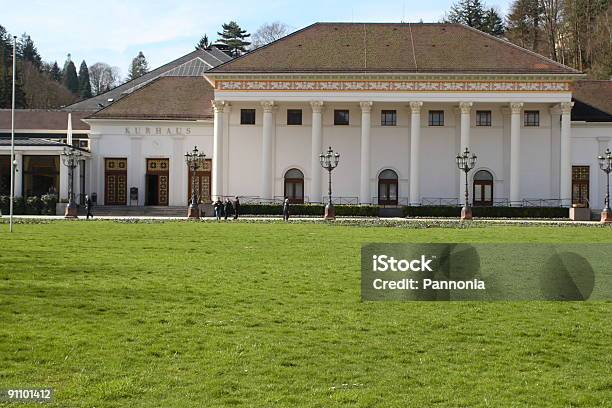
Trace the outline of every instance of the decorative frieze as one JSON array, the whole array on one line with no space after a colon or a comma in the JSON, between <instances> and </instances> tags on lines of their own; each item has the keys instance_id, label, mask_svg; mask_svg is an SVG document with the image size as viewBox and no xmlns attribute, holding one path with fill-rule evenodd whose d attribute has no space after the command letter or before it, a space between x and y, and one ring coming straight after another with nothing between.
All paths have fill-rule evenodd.
<instances>
[{"instance_id":1,"label":"decorative frieze","mask_svg":"<svg viewBox=\"0 0 612 408\"><path fill-rule=\"evenodd\" d=\"M570 91L570 83L566 81L456 81L451 80L445 81L390 80L386 81L345 81L341 80L327 81L310 81L252 80L217 80L215 86L218 91L313 91L336 92L366 92L370 91L379 92L566 92Z\"/></svg>"}]
</instances>

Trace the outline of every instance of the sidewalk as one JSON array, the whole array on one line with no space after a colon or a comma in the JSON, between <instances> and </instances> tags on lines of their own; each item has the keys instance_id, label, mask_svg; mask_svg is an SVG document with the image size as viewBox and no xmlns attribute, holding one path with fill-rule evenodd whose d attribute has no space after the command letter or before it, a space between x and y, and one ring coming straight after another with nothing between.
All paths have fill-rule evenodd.
<instances>
[{"instance_id":1,"label":"sidewalk","mask_svg":"<svg viewBox=\"0 0 612 408\"><path fill-rule=\"evenodd\" d=\"M335 223L340 223L353 221L374 222L379 222L389 224L432 223L463 224L499 224L544 225L586 225L591 226L602 225L597 221L574 221L567 219L504 219L482 218L464 222L457 218L409 218L391 217L387 218L373 217L337 217ZM133 220L178 221L186 221L188 217L146 216L96 216L92 220L115 220L120 221ZM15 215L14 220L37 220L60 221L86 221L85 217L81 216L76 220L68 220L61 216L39 215ZM282 221L282 217L278 216L243 216L237 221ZM327 222L322 218L318 217L296 217L291 218L290 222L319 223ZM213 217L201 218L199 222L237 222L232 219L218 221ZM8 222L8 216L3 215L1 218L5 223Z\"/></svg>"}]
</instances>

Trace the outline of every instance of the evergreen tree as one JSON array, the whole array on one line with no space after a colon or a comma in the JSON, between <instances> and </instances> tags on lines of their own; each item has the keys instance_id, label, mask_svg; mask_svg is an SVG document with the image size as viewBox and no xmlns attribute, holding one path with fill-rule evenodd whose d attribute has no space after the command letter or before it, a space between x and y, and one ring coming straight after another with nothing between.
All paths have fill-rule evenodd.
<instances>
[{"instance_id":1,"label":"evergreen tree","mask_svg":"<svg viewBox=\"0 0 612 408\"><path fill-rule=\"evenodd\" d=\"M86 99L92 97L91 80L90 82L89 70L84 59L80 66L78 76L79 90L79 94L82 99Z\"/></svg>"},{"instance_id":2,"label":"evergreen tree","mask_svg":"<svg viewBox=\"0 0 612 408\"><path fill-rule=\"evenodd\" d=\"M509 39L516 44L540 53L540 40L543 22L543 9L540 0L515 0L511 6L508 16L506 17L507 23L507 34Z\"/></svg>"},{"instance_id":3,"label":"evergreen tree","mask_svg":"<svg viewBox=\"0 0 612 408\"><path fill-rule=\"evenodd\" d=\"M252 43L244 40L250 36L245 29L244 31L235 21L230 21L230 22L222 25L223 32L216 33L221 37L216 41L226 46L230 55L234 56L238 56L246 51L246 47Z\"/></svg>"},{"instance_id":4,"label":"evergreen tree","mask_svg":"<svg viewBox=\"0 0 612 408\"><path fill-rule=\"evenodd\" d=\"M494 8L490 8L485 11L481 30L488 33L493 35L499 37L503 36L505 31L505 27L502 19Z\"/></svg>"},{"instance_id":5,"label":"evergreen tree","mask_svg":"<svg viewBox=\"0 0 612 408\"><path fill-rule=\"evenodd\" d=\"M453 4L450 11L442 21L449 23L458 23L466 25L496 36L503 36L505 29L504 24L502 19L494 8L485 9L484 4L479 0L461 0L457 3Z\"/></svg>"},{"instance_id":6,"label":"evergreen tree","mask_svg":"<svg viewBox=\"0 0 612 408\"><path fill-rule=\"evenodd\" d=\"M128 70L128 80L132 80L137 78L149 72L148 68L148 64L144 55L142 51L140 51L137 56L133 59L131 64Z\"/></svg>"},{"instance_id":7,"label":"evergreen tree","mask_svg":"<svg viewBox=\"0 0 612 408\"><path fill-rule=\"evenodd\" d=\"M23 33L18 43L18 58L24 61L28 61L32 63L36 68L40 70L42 66L42 59L38 52L36 47L33 42L30 36L25 33Z\"/></svg>"},{"instance_id":8,"label":"evergreen tree","mask_svg":"<svg viewBox=\"0 0 612 408\"><path fill-rule=\"evenodd\" d=\"M75 65L71 60L68 54L68 59L65 65L65 68L63 74L63 82L66 87L73 93L79 95L79 82Z\"/></svg>"},{"instance_id":9,"label":"evergreen tree","mask_svg":"<svg viewBox=\"0 0 612 408\"><path fill-rule=\"evenodd\" d=\"M54 81L61 82L62 78L62 73L56 61L55 60L52 66L49 71L50 78L54 80Z\"/></svg>"},{"instance_id":10,"label":"evergreen tree","mask_svg":"<svg viewBox=\"0 0 612 408\"><path fill-rule=\"evenodd\" d=\"M211 45L209 41L208 36L205 34L195 46L196 50L199 49L204 49L204 50L208 49Z\"/></svg>"}]
</instances>

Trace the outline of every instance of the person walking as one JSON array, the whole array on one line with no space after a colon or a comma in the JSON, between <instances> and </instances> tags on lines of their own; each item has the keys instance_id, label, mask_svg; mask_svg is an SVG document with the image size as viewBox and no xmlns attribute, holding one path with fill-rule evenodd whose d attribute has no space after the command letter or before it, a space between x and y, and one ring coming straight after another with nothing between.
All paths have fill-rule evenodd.
<instances>
[{"instance_id":1,"label":"person walking","mask_svg":"<svg viewBox=\"0 0 612 408\"><path fill-rule=\"evenodd\" d=\"M230 216L233 209L232 203L231 202L229 198L226 198L226 199L223 206L224 212L224 219L227 220L229 216Z\"/></svg>"},{"instance_id":2,"label":"person walking","mask_svg":"<svg viewBox=\"0 0 612 408\"><path fill-rule=\"evenodd\" d=\"M86 195L85 198L86 218L86 220L89 220L90 217L93 218L93 212L92 214L93 205L92 201L89 195Z\"/></svg>"},{"instance_id":3,"label":"person walking","mask_svg":"<svg viewBox=\"0 0 612 408\"><path fill-rule=\"evenodd\" d=\"M218 221L222 220L221 219L222 205L223 205L219 196L213 205L215 216Z\"/></svg>"},{"instance_id":4,"label":"person walking","mask_svg":"<svg viewBox=\"0 0 612 408\"><path fill-rule=\"evenodd\" d=\"M285 199L283 205L283 217L284 221L289 221L290 211L289 199L285 197Z\"/></svg>"},{"instance_id":5,"label":"person walking","mask_svg":"<svg viewBox=\"0 0 612 408\"><path fill-rule=\"evenodd\" d=\"M237 220L239 215L240 202L238 196L235 197L234 208L234 220Z\"/></svg>"}]
</instances>

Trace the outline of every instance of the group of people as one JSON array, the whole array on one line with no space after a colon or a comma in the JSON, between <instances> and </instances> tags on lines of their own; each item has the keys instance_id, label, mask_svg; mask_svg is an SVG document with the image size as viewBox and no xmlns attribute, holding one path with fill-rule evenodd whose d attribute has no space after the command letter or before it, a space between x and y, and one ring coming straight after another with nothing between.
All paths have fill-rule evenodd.
<instances>
[{"instance_id":1,"label":"group of people","mask_svg":"<svg viewBox=\"0 0 612 408\"><path fill-rule=\"evenodd\" d=\"M240 202L238 197L235 197L235 201L232 203L228 197L223 202L219 196L213 204L214 214L217 220L221 220L223 217L226 221L232 215L234 220L238 219L240 207Z\"/></svg>"},{"instance_id":2,"label":"group of people","mask_svg":"<svg viewBox=\"0 0 612 408\"><path fill-rule=\"evenodd\" d=\"M227 197L223 202L219 196L213 204L214 214L217 220L221 220L222 218L226 220L233 215L233 219L237 220L239 215L240 209L240 204L239 197L235 197L234 203ZM290 216L290 203L288 198L285 198L283 202L283 209L282 207L283 219L284 221L288 221Z\"/></svg>"}]
</instances>

